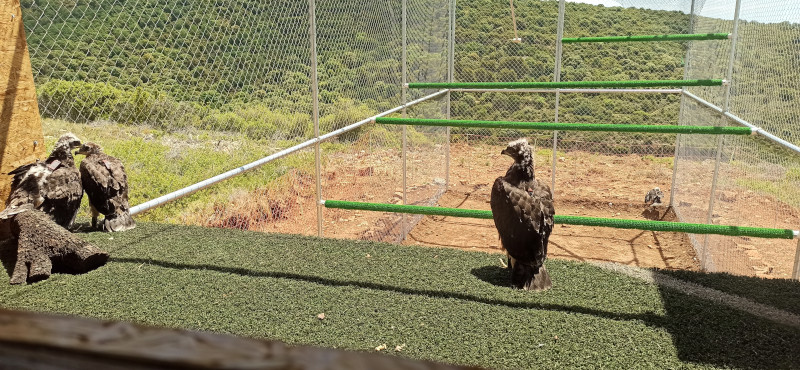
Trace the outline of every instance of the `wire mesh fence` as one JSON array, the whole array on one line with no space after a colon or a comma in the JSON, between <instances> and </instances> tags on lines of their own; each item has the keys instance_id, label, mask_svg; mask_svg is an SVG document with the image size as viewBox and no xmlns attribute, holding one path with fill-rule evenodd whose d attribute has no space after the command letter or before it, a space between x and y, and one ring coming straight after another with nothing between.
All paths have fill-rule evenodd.
<instances>
[{"instance_id":1,"label":"wire mesh fence","mask_svg":"<svg viewBox=\"0 0 800 370\"><path fill-rule=\"evenodd\" d=\"M363 3L332 0L316 0L313 27L307 1L143 0L21 0L45 134L49 145L64 131L73 131L85 141L96 141L125 162L131 179L131 203L139 204L315 138L312 57L316 55L320 134L327 134L437 91L404 88L403 82L444 82L450 78L462 82L718 79L731 77L729 86L686 89L712 105L798 145L796 130L798 84L795 59L800 39L799 4L743 0L735 23L737 0L618 1L611 7L574 2L565 3L564 37L736 32L731 40L631 43L564 44L560 60L556 57L559 1L517 0L512 4L489 1L391 0ZM321 144L320 164L311 145L255 170L147 212L144 219L240 229L308 234L317 234L317 198L488 209L490 183L509 166L498 150L509 141L525 136L534 147L537 177L547 182L555 175L555 194L566 214L622 218L618 210L637 217L645 192L654 187L674 190L673 206L685 222L800 228L797 216L800 163L796 155L760 138L622 133L562 132L384 126L367 123ZM395 116L484 120L633 124L730 125L735 123L692 98L673 93L507 92L463 89L398 111ZM499 247L491 223L468 224L469 235L438 234L418 227L421 217L325 209L321 224L325 236L392 241L425 240L428 245L453 237L465 245ZM695 252L706 269L772 277L789 277L794 246L790 242L714 236L690 236ZM454 35L449 20L455 3Z\"/></svg>"},{"instance_id":2,"label":"wire mesh fence","mask_svg":"<svg viewBox=\"0 0 800 370\"><path fill-rule=\"evenodd\" d=\"M687 74L700 78L724 75L731 68L730 94L723 88L690 88L689 91L725 111L791 142L797 143L796 129L797 106L791 102L796 96L797 73L789 58L797 52L796 39L800 30L795 24L800 7L790 3L741 1L738 19L735 23L737 1L706 1L696 7L695 32L733 32L736 27L735 45L731 42L692 43L688 51ZM798 228L796 180L792 174L797 171L798 155L761 137L727 137L720 143L714 138L696 138L683 135L679 141L676 200L677 207L686 219L713 223ZM702 255L704 264L708 270L766 277L791 278L795 243L790 241L713 236L693 238ZM713 122L717 125L736 124L690 99L684 99L682 123ZM712 195L711 188L716 173L717 183Z\"/></svg>"}]
</instances>

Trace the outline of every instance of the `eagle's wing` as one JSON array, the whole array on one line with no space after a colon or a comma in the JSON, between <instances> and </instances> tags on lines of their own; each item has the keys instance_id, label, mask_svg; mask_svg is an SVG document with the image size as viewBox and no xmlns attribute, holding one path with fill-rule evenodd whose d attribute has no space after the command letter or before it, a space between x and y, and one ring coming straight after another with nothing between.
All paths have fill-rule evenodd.
<instances>
[{"instance_id":1,"label":"eagle's wing","mask_svg":"<svg viewBox=\"0 0 800 370\"><path fill-rule=\"evenodd\" d=\"M73 166L61 166L52 172L42 184L41 189L41 193L44 200L40 208L44 212L51 216L55 222L68 229L72 224L78 211L83 193L79 170Z\"/></svg>"},{"instance_id":2,"label":"eagle's wing","mask_svg":"<svg viewBox=\"0 0 800 370\"><path fill-rule=\"evenodd\" d=\"M548 239L553 227L553 219L554 211L552 193L548 187L534 180L518 188L507 181L502 177L498 177L493 185L490 202L496 227L504 247L513 258L522 261L533 261L540 267L546 256Z\"/></svg>"},{"instance_id":3,"label":"eagle's wing","mask_svg":"<svg viewBox=\"0 0 800 370\"><path fill-rule=\"evenodd\" d=\"M38 159L37 161L20 166L9 172L8 174L13 176L12 181L11 189L12 193L15 189L19 188L22 182L27 176L32 169L41 165L41 163Z\"/></svg>"},{"instance_id":4,"label":"eagle's wing","mask_svg":"<svg viewBox=\"0 0 800 370\"><path fill-rule=\"evenodd\" d=\"M645 203L649 203L652 201L655 194L654 195L654 190L649 190L645 197Z\"/></svg>"},{"instance_id":5,"label":"eagle's wing","mask_svg":"<svg viewBox=\"0 0 800 370\"><path fill-rule=\"evenodd\" d=\"M43 163L37 160L36 162L28 163L13 170L8 174L13 175L9 198L6 203L6 208L0 214L0 219L4 219L29 209L33 209L39 207L44 200L41 193L41 183L48 177L51 172Z\"/></svg>"},{"instance_id":6,"label":"eagle's wing","mask_svg":"<svg viewBox=\"0 0 800 370\"><path fill-rule=\"evenodd\" d=\"M93 206L101 213L105 215L111 214L121 207L127 208L127 201L126 197L127 191L127 177L121 162L114 158L90 157L83 160L80 166L81 175L83 184Z\"/></svg>"}]
</instances>

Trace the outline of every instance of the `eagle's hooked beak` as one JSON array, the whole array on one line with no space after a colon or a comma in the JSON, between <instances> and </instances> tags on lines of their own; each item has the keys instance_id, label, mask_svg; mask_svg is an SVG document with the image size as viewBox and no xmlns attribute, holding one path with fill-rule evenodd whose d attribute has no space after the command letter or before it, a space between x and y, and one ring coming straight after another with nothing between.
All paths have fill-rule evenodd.
<instances>
[{"instance_id":1,"label":"eagle's hooked beak","mask_svg":"<svg viewBox=\"0 0 800 370\"><path fill-rule=\"evenodd\" d=\"M508 149L509 148L506 148L501 151L501 155L506 155L511 156L511 154Z\"/></svg>"},{"instance_id":2,"label":"eagle's hooked beak","mask_svg":"<svg viewBox=\"0 0 800 370\"><path fill-rule=\"evenodd\" d=\"M88 150L88 148L84 145L83 145L73 154L78 155L83 155L87 154Z\"/></svg>"},{"instance_id":3,"label":"eagle's hooked beak","mask_svg":"<svg viewBox=\"0 0 800 370\"><path fill-rule=\"evenodd\" d=\"M70 142L70 147L73 148L77 148L81 146L81 144L80 140L75 140Z\"/></svg>"}]
</instances>

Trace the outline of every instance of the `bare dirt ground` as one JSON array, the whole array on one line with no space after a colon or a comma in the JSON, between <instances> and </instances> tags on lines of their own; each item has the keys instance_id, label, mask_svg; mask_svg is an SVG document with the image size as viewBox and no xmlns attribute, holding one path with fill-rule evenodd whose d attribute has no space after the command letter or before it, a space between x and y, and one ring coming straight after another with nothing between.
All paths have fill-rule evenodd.
<instances>
[{"instance_id":1,"label":"bare dirt ground","mask_svg":"<svg viewBox=\"0 0 800 370\"><path fill-rule=\"evenodd\" d=\"M642 203L645 193L653 187L668 189L671 172L661 163L642 159L639 155L617 156L602 156L580 152L572 152L559 157L555 196L557 214L632 219L661 219L667 221L676 221L675 215L664 207L649 208ZM550 240L548 258L562 258L583 261L607 261L642 267L654 267L672 269L699 269L699 265L689 239L685 234L564 225L556 225ZM439 206L472 209L489 209L490 187L496 177L503 174L511 162L510 158L498 154L500 150L493 146L475 146L455 145L451 147L453 160L451 179L457 179L439 201ZM430 245L496 252L502 252L493 221L433 216L427 216L410 232L405 244ZM549 184L551 171L549 153L545 152L536 157L536 176Z\"/></svg>"},{"instance_id":2,"label":"bare dirt ground","mask_svg":"<svg viewBox=\"0 0 800 370\"><path fill-rule=\"evenodd\" d=\"M767 195L739 185L736 180L746 179L750 180L781 181L779 179L766 177L775 176L775 171L757 171L749 172L732 165L721 165L718 187L711 220L713 224L793 229L800 229L800 210L771 195ZM714 236L709 236L707 255L707 268L712 271L723 271L735 274L777 278L791 278L797 244L796 240ZM714 160L705 160L680 164L679 180L681 185L676 192L676 209L689 222L706 223L711 179L714 166ZM702 244L705 236L696 236L698 243Z\"/></svg>"},{"instance_id":3,"label":"bare dirt ground","mask_svg":"<svg viewBox=\"0 0 800 370\"><path fill-rule=\"evenodd\" d=\"M642 203L645 193L654 187L661 187L668 199L671 179L671 160L637 155L605 155L582 152L558 153L555 195L557 214L634 219L678 220L674 212L666 207L649 208ZM444 192L444 149L437 147L409 152L407 203L471 209L488 209L490 184L510 166L510 159L500 155L498 146L453 144L451 148L450 186ZM445 247L501 253L498 237L492 221L449 217L401 215L389 213L324 209L323 231L326 237L401 242L402 235L408 232L403 244ZM587 261L617 262L631 266L697 270L701 268L689 235L681 233L656 232L595 227L555 225L548 257ZM256 202L248 195L217 207L207 226L232 227L261 231L316 235L316 214L313 172L292 170L278 180L279 186L259 193ZM323 193L326 199L333 199L395 204L403 202L400 152L396 149L366 148L364 150L327 153L323 170ZM713 236L708 245L709 269L745 275L786 278L791 276L795 244L792 240ZM788 228L796 228L800 223L800 212L772 197L723 182L712 222L716 224ZM678 210L688 222L705 222L713 163L684 163L681 168ZM536 156L536 176L549 183L551 171L550 152L544 151ZM700 247L704 236L693 236ZM425 202L437 198L439 203Z\"/></svg>"}]
</instances>

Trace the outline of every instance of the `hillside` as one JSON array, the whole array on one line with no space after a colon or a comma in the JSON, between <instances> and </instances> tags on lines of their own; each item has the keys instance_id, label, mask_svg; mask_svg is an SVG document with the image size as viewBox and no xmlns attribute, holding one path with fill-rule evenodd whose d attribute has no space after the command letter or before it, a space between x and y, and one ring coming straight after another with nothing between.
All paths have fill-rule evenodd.
<instances>
[{"instance_id":1,"label":"hillside","mask_svg":"<svg viewBox=\"0 0 800 370\"><path fill-rule=\"evenodd\" d=\"M144 123L172 130L187 127L243 132L252 137L307 138L310 134L310 66L307 3L282 0L263 2L250 0L224 5L210 1L149 0L133 2L85 0L22 0L22 4L43 116L77 122L107 120L131 124ZM322 1L317 4L320 99L324 133L400 103L401 15L400 2L375 2L364 5ZM485 0L458 3L456 33L455 77L457 81L551 81L555 62L557 1L525 1L516 3L517 24L522 43L514 43L508 5ZM742 22L741 56L737 61L732 110L784 137L792 138L793 102L800 88L787 74L800 29L797 25ZM655 43L565 44L561 80L681 79L688 42ZM628 8L610 8L568 2L564 36L686 33L690 18L685 13ZM573 94L562 97L560 115L561 122L676 123L679 103L677 97L647 95L599 96ZM447 1L423 0L409 2L409 81L443 81L446 77ZM550 120L554 115L553 95L455 93L452 109L453 118L524 120ZM728 41L712 41L692 48L689 78L724 78ZM729 32L730 22L699 18L696 32ZM633 137L638 144L673 142L672 136ZM719 89L699 89L709 100L722 105ZM492 135L479 130L453 130L457 134ZM587 138L591 141L604 140L603 136Z\"/></svg>"}]
</instances>

